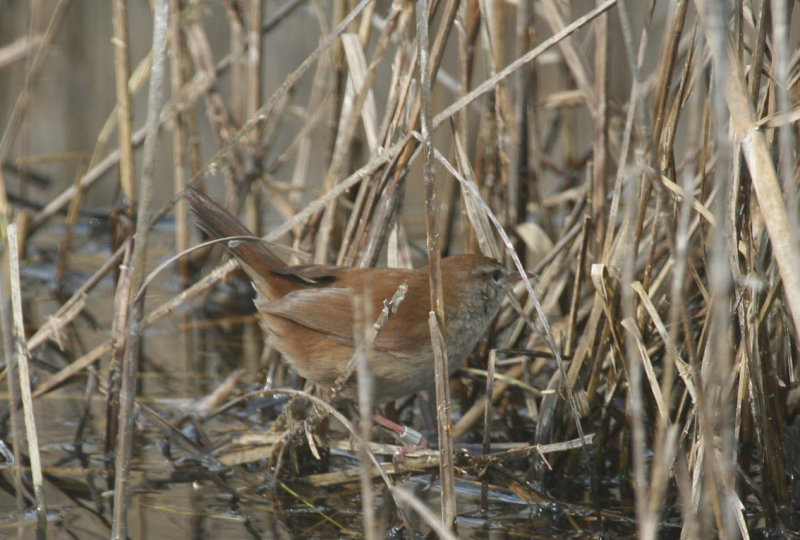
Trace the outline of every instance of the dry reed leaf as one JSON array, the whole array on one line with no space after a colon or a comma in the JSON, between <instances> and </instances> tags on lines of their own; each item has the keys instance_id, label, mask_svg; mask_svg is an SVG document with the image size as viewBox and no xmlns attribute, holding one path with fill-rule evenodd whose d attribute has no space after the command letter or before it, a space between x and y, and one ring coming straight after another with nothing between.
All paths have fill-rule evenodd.
<instances>
[{"instance_id":1,"label":"dry reed leaf","mask_svg":"<svg viewBox=\"0 0 800 540\"><path fill-rule=\"evenodd\" d=\"M693 197L691 199L693 208L714 228L717 224L716 220L710 210L698 200ZM665 175L661 175L661 180L663 185L672 192L681 198L686 198L687 196L685 191L681 186L674 182Z\"/></svg>"},{"instance_id":2,"label":"dry reed leaf","mask_svg":"<svg viewBox=\"0 0 800 540\"><path fill-rule=\"evenodd\" d=\"M537 261L542 259L545 255L551 251L553 247L553 243L550 239L545 231L538 225L532 222L520 223L514 230L524 243L528 251L527 255L529 261Z\"/></svg>"},{"instance_id":3,"label":"dry reed leaf","mask_svg":"<svg viewBox=\"0 0 800 540\"><path fill-rule=\"evenodd\" d=\"M582 56L578 51L572 36L568 36L558 44L565 61L577 84L582 93L588 109L591 113L595 113L596 103L596 99L591 79L588 74L588 70L583 61ZM564 29L565 23L560 10L554 0L543 0L542 5L544 15L554 34L556 34Z\"/></svg>"},{"instance_id":4,"label":"dry reed leaf","mask_svg":"<svg viewBox=\"0 0 800 540\"><path fill-rule=\"evenodd\" d=\"M669 413L666 406L656 374L640 332L634 321L630 319L626 319L621 322L622 327L634 338L638 349L639 357L643 367L660 415L663 421L669 420Z\"/></svg>"},{"instance_id":5,"label":"dry reed leaf","mask_svg":"<svg viewBox=\"0 0 800 540\"><path fill-rule=\"evenodd\" d=\"M462 197L469 221L476 236L481 253L498 260L502 260L502 254L495 238L492 227L486 212L487 204L479 196L478 188L471 165L459 137L455 137L456 157L459 169L463 175L463 181L470 185L472 190L461 189Z\"/></svg>"},{"instance_id":6,"label":"dry reed leaf","mask_svg":"<svg viewBox=\"0 0 800 540\"><path fill-rule=\"evenodd\" d=\"M692 399L693 403L697 404L698 395L691 374L690 366L682 360L674 344L670 339L668 332L661 318L647 293L640 282L636 281L632 285L633 290L638 294L657 331L661 337L664 343L669 356L673 359L681 377Z\"/></svg>"},{"instance_id":7,"label":"dry reed leaf","mask_svg":"<svg viewBox=\"0 0 800 540\"><path fill-rule=\"evenodd\" d=\"M755 122L755 127L763 127L776 128L796 123L796 122L800 121L800 106L794 108L786 113L782 112L778 112L767 115Z\"/></svg>"},{"instance_id":8,"label":"dry reed leaf","mask_svg":"<svg viewBox=\"0 0 800 540\"><path fill-rule=\"evenodd\" d=\"M351 112L355 95L362 91L367 75L367 62L365 53L358 35L351 33L343 33L341 38L349 68L348 73L347 90L342 108L342 116L347 117ZM371 152L376 152L379 143L377 135L377 114L374 94L371 89L368 91L361 110L356 113L361 116L366 135L368 145Z\"/></svg>"}]
</instances>

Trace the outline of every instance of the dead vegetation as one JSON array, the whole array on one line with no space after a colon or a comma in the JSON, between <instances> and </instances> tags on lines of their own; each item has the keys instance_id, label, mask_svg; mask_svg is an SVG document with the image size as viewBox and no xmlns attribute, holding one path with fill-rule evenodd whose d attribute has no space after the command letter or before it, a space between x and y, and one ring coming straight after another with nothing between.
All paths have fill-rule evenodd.
<instances>
[{"instance_id":1,"label":"dead vegetation","mask_svg":"<svg viewBox=\"0 0 800 540\"><path fill-rule=\"evenodd\" d=\"M2 429L5 484L18 507L2 516L22 533L30 526L44 532L47 501L75 472L38 458L48 434L37 432L36 402L61 393L84 396L86 414L105 426L102 436L86 434L78 421L74 443L98 437L103 467L80 465L80 474L106 476L115 505L94 493L91 511L114 536L126 536L131 488L154 485L153 476L131 469L131 447L149 440L169 441L173 482L189 467L189 478L248 504L240 534L260 535L252 515L275 501L265 486L315 509L302 523L317 536L360 534L375 538L398 521L445 536L454 516L478 516L516 534L532 530L491 496L511 493L530 507L556 508L547 531L696 538L789 535L800 531L800 439L797 349L800 312L799 174L800 66L798 12L787 1L701 2L491 2L482 0L395 2L224 2L224 9L199 2L155 0L147 33L130 27L125 0L113 1L115 107L96 134L77 179L39 178L37 164L64 161L70 148L29 147L36 118L51 114L36 90L49 77L58 34L77 31L61 25L70 1L30 4L29 20L0 45L0 68L18 82L2 119L0 205L3 217L2 383L7 390ZM387 448L358 442L373 436L332 410L331 431L302 412L273 421L282 403L235 370L215 393L186 407L153 406L136 388L149 371L187 370L208 376L195 362L172 366L169 352L141 357L147 331L178 317L196 337L207 330L181 312L236 269L232 262L198 276L195 255L161 267L148 252L148 234L163 215L174 215L174 253L183 253L196 239L180 198L167 202L166 178L178 195L188 183L203 185L272 241L285 243L294 262L403 266L424 261L426 244L437 254L478 250L533 273L532 285L516 290L524 315L509 304L454 385L453 452L440 472L440 452L421 451L397 465L372 466ZM76 287L67 284L90 191L106 182L119 194L109 215L108 258L80 271L91 276ZM26 307L37 278L25 273L33 243L55 222L64 226L50 250L59 307L37 318ZM77 337L96 286L106 275L114 278L113 316L96 346ZM278 357L261 351L253 323L243 309L252 346L241 353L281 392L303 397ZM329 516L308 485L362 496L360 516L342 521ZM408 478L441 473L442 512L408 494ZM187 287L171 299L145 295L151 276L162 277L173 271ZM419 427L421 406L410 400L397 405L397 418ZM152 49L143 57L131 54L133 33L152 35ZM479 501L456 499L455 482L478 485ZM56 185L38 207L36 193L42 180ZM22 520L29 504L39 508L38 525ZM89 99L74 106L76 117L95 105ZM210 32L225 20L225 40ZM90 413L99 395L106 410Z\"/></svg>"}]
</instances>

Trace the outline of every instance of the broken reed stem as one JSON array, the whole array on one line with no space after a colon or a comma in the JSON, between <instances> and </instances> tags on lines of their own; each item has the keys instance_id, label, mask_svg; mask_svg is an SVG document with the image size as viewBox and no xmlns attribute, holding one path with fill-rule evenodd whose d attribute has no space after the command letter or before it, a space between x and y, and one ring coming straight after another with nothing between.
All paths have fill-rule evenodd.
<instances>
[{"instance_id":1,"label":"broken reed stem","mask_svg":"<svg viewBox=\"0 0 800 540\"><path fill-rule=\"evenodd\" d=\"M108 468L112 467L111 456L115 455L120 422L120 403L121 371L125 365L124 358L127 343L128 319L130 315L131 281L130 263L133 240L130 238L119 247L124 250L123 260L120 266L113 302L114 310L111 325L111 338L108 380L106 394L106 417L104 455Z\"/></svg>"},{"instance_id":2,"label":"broken reed stem","mask_svg":"<svg viewBox=\"0 0 800 540\"><path fill-rule=\"evenodd\" d=\"M401 303L404 299L409 286L404 282L400 284L390 300L384 300L384 306L378 317L369 329L369 332L363 336L365 346L369 348ZM348 363L345 369L339 377L334 382L331 388L334 396L342 390L358 367L361 358L359 354L355 354ZM371 316L368 313L364 316Z\"/></svg>"}]
</instances>

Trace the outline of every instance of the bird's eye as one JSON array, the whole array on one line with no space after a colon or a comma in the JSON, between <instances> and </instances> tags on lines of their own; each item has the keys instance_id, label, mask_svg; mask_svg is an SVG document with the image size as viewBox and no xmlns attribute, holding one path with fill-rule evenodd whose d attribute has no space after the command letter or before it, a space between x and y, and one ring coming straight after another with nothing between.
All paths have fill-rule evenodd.
<instances>
[{"instance_id":1,"label":"bird's eye","mask_svg":"<svg viewBox=\"0 0 800 540\"><path fill-rule=\"evenodd\" d=\"M506 274L504 270L500 269L494 269L490 274L492 281L497 284L502 284L505 280L505 276Z\"/></svg>"}]
</instances>

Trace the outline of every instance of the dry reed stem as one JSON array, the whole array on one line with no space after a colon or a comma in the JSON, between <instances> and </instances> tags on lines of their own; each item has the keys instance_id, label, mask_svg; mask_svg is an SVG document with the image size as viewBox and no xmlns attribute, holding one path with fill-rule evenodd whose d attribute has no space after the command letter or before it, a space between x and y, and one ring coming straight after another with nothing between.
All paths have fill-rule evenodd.
<instances>
[{"instance_id":1,"label":"dry reed stem","mask_svg":"<svg viewBox=\"0 0 800 540\"><path fill-rule=\"evenodd\" d=\"M434 365L436 414L439 448L441 495L441 526L447 530L453 530L456 514L455 479L451 411L447 349L444 339L443 330L446 324L441 269L441 258L436 189L434 185L435 163L431 124L432 112L431 84L431 62L428 33L429 1L419 0L415 4L420 88L420 114L419 119L424 155L424 173L427 258L429 266L430 299L429 324ZM434 56L432 64L436 65L437 61Z\"/></svg>"},{"instance_id":2,"label":"dry reed stem","mask_svg":"<svg viewBox=\"0 0 800 540\"><path fill-rule=\"evenodd\" d=\"M357 368L358 400L359 405L361 445L359 447L359 462L362 517L364 536L370 540L378 539L378 531L375 513L374 495L369 466L368 445L370 441L371 413L373 406L372 398L374 386L374 381L368 361L371 345L377 333L371 336L368 322L372 317L370 306L365 300L364 296L359 295L352 298L354 326L353 331L355 350L352 361Z\"/></svg>"},{"instance_id":3,"label":"dry reed stem","mask_svg":"<svg viewBox=\"0 0 800 540\"><path fill-rule=\"evenodd\" d=\"M8 239L7 252L12 326L6 338L14 343L14 356L10 360L14 362L19 378L19 395L22 405L26 440L31 470L37 517L37 538L44 538L47 534L47 507L45 495L38 435L31 390L30 351L26 347L20 280L20 262L19 258L20 248L18 240L16 223L7 228ZM17 404L13 402L10 407L16 408ZM10 381L10 384L17 384L17 381ZM14 446L19 446L19 440Z\"/></svg>"},{"instance_id":4,"label":"dry reed stem","mask_svg":"<svg viewBox=\"0 0 800 540\"><path fill-rule=\"evenodd\" d=\"M492 420L494 416L493 401L493 394L495 373L496 355L496 351L490 351L486 376L486 395L484 413L484 423L482 447L482 455L487 457L491 452L491 439L490 437ZM481 490L479 506L481 512L486 513L488 510L488 495L489 487L487 479L483 479L481 486Z\"/></svg>"},{"instance_id":5,"label":"dry reed stem","mask_svg":"<svg viewBox=\"0 0 800 540\"><path fill-rule=\"evenodd\" d=\"M20 442L24 439L23 428L20 421L18 408L16 404L20 402L20 389L16 383L19 379L16 362L12 361L4 369L0 381L5 377L8 381L8 392L10 407L10 432L15 442L12 449L14 466L12 472L15 491L15 498L16 510L20 516L25 512L25 484L23 480L23 454ZM13 358L15 353L13 341L7 337L14 335L10 303L4 297L0 301L0 328L3 338L3 353L5 358ZM3 260L0 260L0 283L7 284L7 250L3 250ZM17 528L20 538L23 532L22 520L19 520Z\"/></svg>"},{"instance_id":6,"label":"dry reed stem","mask_svg":"<svg viewBox=\"0 0 800 540\"><path fill-rule=\"evenodd\" d=\"M169 1L160 0L156 4L153 15L153 57L148 98L146 129L143 151L142 170L138 188L138 196L136 234L131 257L130 284L126 287L130 292L137 291L144 280L147 249L150 226L150 207L153 196L153 187L155 180L155 161L165 73ZM115 539L127 538L130 470L134 430L134 414L139 358L141 352L142 324L144 296L128 304L127 300L121 308L127 311L125 350L122 360L119 406L119 433L115 449L115 486L111 537Z\"/></svg>"},{"instance_id":7,"label":"dry reed stem","mask_svg":"<svg viewBox=\"0 0 800 540\"><path fill-rule=\"evenodd\" d=\"M489 346L543 348L546 342L571 360L565 374L548 358L513 366L493 383L495 415L517 416L522 391L539 442L570 437L579 413L583 429L596 432L596 465L576 470L576 457L545 461L558 476L588 473L624 479L633 472L638 532L644 538L660 535L663 518L682 518L684 538L748 534L768 528L793 527L788 425L797 416L786 393L796 390L797 244L794 235L797 155L790 137L797 121L798 63L787 54L797 31L786 17L786 2L739 3L730 13L707 13L710 2L647 3L642 13L631 1L595 2L595 9L566 26L567 10L557 3L492 6L490 2L442 1L437 14L428 70L419 63L410 3L383 10L374 2L361 2L349 13L343 0L330 12L314 4L321 39L314 51L263 100L258 75L265 47L260 34L281 24L302 2L282 4L265 23L260 1L228 15L233 37L228 54L213 47L205 21L173 10L172 97L159 118L159 127L172 131L176 193L190 177L224 175L233 200L252 192L264 196L286 221L269 238L294 233L295 248L327 261L336 248L338 261L374 263L390 237L389 261L402 261L415 239L399 220L407 168L429 151L459 183L450 182L443 198L450 216L440 232L441 253L472 247L499 257L498 237L541 273L535 288L554 335L549 340L504 310ZM33 232L69 202L68 228L76 222L84 191L119 161L119 149L101 156L115 122L109 120L97 136L87 172L33 217ZM92 288L95 276L29 342L30 349L53 337L83 308L83 294ZM151 325L201 293L236 265L228 264L150 313L144 322ZM41 382L32 396L48 391L109 353L106 342ZM485 412L486 398L472 396L452 433L480 438L473 425ZM541 230L555 242L548 254L537 260L519 222ZM326 154L325 193L315 193L310 156ZM591 405L590 414L573 404L570 420L560 380ZM214 132L213 157L204 164L198 132ZM133 94L148 71L146 57L124 86ZM75 236L66 234L57 272L64 276L73 263L65 255ZM338 210L353 208L340 243L337 234ZM452 135L440 129L431 148L418 145L451 117ZM427 98L430 126L419 135L418 116ZM302 104L289 92L308 82L313 90ZM186 241L185 217L177 210L180 244ZM145 140L142 128L129 136L134 150ZM246 203L249 216L259 216L257 196ZM459 46L455 64L443 52L457 41ZM553 37L537 36L534 26L553 29ZM19 137L13 113L5 132ZM202 97L207 105L205 118L193 107ZM343 195L359 183L353 206ZM183 39L195 49L188 55L180 49ZM614 58L616 44L624 47L624 58ZM509 484L533 475L519 471ZM420 86L419 69L432 80ZM520 378L540 392L528 394ZM300 118L296 132L286 119ZM535 480L548 487L548 473ZM222 85L231 76L230 94Z\"/></svg>"},{"instance_id":8,"label":"dry reed stem","mask_svg":"<svg viewBox=\"0 0 800 540\"><path fill-rule=\"evenodd\" d=\"M170 65L170 95L179 95L190 73L190 68L186 52L185 37L181 23L181 2L177 1L172 4L170 15L170 46L168 50ZM183 192L187 185L186 173L188 169L187 152L184 142L187 132L186 126L192 122L189 114L183 112L176 115L172 137L173 176L174 192L178 194ZM181 253L189 248L189 212L186 202L181 200L176 203L175 210L175 246L176 252ZM179 272L183 283L188 285L189 277L188 259L181 259L179 263Z\"/></svg>"},{"instance_id":9,"label":"dry reed stem","mask_svg":"<svg viewBox=\"0 0 800 540\"><path fill-rule=\"evenodd\" d=\"M129 39L127 9L127 0L114 0L112 4L113 10L113 24L114 36L112 42L114 46L114 60L116 91L116 104L118 135L120 154L120 186L127 200L127 204L132 205L136 200L134 176L134 162L132 138L132 112L131 97L128 87L130 72Z\"/></svg>"},{"instance_id":10,"label":"dry reed stem","mask_svg":"<svg viewBox=\"0 0 800 540\"><path fill-rule=\"evenodd\" d=\"M0 48L0 69L16 62L30 55L36 49L41 46L42 40L42 35L36 31L31 36L23 36L1 47Z\"/></svg>"}]
</instances>

